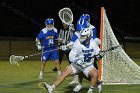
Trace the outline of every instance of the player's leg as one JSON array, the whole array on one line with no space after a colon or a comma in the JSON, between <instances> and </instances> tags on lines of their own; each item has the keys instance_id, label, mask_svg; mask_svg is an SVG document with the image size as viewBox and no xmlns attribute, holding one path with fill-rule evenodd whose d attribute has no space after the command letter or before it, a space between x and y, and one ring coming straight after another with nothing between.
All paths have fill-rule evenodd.
<instances>
[{"instance_id":1,"label":"player's leg","mask_svg":"<svg viewBox=\"0 0 140 93\"><path fill-rule=\"evenodd\" d=\"M61 74L61 71L60 64L59 60L55 60L55 67L56 67L58 72L58 76L62 75Z\"/></svg>"},{"instance_id":2,"label":"player's leg","mask_svg":"<svg viewBox=\"0 0 140 93\"><path fill-rule=\"evenodd\" d=\"M78 75L73 75L72 81L68 84L78 84Z\"/></svg>"},{"instance_id":3,"label":"player's leg","mask_svg":"<svg viewBox=\"0 0 140 93\"><path fill-rule=\"evenodd\" d=\"M98 89L98 93L101 93L102 89L102 81L99 79L98 78L97 85ZM96 69L98 70L97 59L98 58L94 58L94 64L93 64Z\"/></svg>"},{"instance_id":4,"label":"player's leg","mask_svg":"<svg viewBox=\"0 0 140 93\"><path fill-rule=\"evenodd\" d=\"M95 56L93 64L96 69L98 70L97 59Z\"/></svg>"},{"instance_id":5,"label":"player's leg","mask_svg":"<svg viewBox=\"0 0 140 93\"><path fill-rule=\"evenodd\" d=\"M64 51L60 50L59 51L59 61L61 65L62 61L64 55ZM55 71L58 71L56 67L51 70Z\"/></svg>"},{"instance_id":6,"label":"player's leg","mask_svg":"<svg viewBox=\"0 0 140 93\"><path fill-rule=\"evenodd\" d=\"M46 62L44 61L43 60L40 68L39 80L42 80L43 79L43 75Z\"/></svg>"},{"instance_id":7,"label":"player's leg","mask_svg":"<svg viewBox=\"0 0 140 93\"><path fill-rule=\"evenodd\" d=\"M79 92L82 88L82 81L85 76L83 73L84 72L80 72L78 75L78 82L73 90L75 92Z\"/></svg>"},{"instance_id":8,"label":"player's leg","mask_svg":"<svg viewBox=\"0 0 140 93\"><path fill-rule=\"evenodd\" d=\"M51 51L51 55L50 58L55 61L55 67L57 68L58 72L58 77L61 73L61 71L60 64L58 51L57 50L52 52Z\"/></svg>"},{"instance_id":9,"label":"player's leg","mask_svg":"<svg viewBox=\"0 0 140 93\"><path fill-rule=\"evenodd\" d=\"M72 75L74 73L71 66L67 66L65 69L57 79L53 84L52 86L48 85L50 84L44 83L44 87L48 90L49 93L52 93L56 87L64 81L66 77Z\"/></svg>"},{"instance_id":10,"label":"player's leg","mask_svg":"<svg viewBox=\"0 0 140 93\"><path fill-rule=\"evenodd\" d=\"M89 89L87 93L92 93L92 92L94 88L96 83L97 83L98 79L98 72L96 68L92 68L89 72L88 75L90 76L91 82L90 80L90 85Z\"/></svg>"},{"instance_id":11,"label":"player's leg","mask_svg":"<svg viewBox=\"0 0 140 93\"><path fill-rule=\"evenodd\" d=\"M90 81L90 85L89 89L87 93L92 93L92 92L94 89L96 82L97 84L98 76L98 72L96 68L92 65L91 65L87 67L83 70L83 73L87 76L85 77L89 77L88 78ZM89 79L89 78L90 78L91 79Z\"/></svg>"},{"instance_id":12,"label":"player's leg","mask_svg":"<svg viewBox=\"0 0 140 93\"><path fill-rule=\"evenodd\" d=\"M47 53L43 53L41 57L42 64L41 65L40 69L39 80L42 80L43 78L44 69L46 64L47 59L48 60L50 53L49 52Z\"/></svg>"},{"instance_id":13,"label":"player's leg","mask_svg":"<svg viewBox=\"0 0 140 93\"><path fill-rule=\"evenodd\" d=\"M72 81L68 84L77 84L78 82L78 75L73 75ZM70 65L71 63L69 59L69 55L70 51L69 50L65 52L67 58L69 62Z\"/></svg>"},{"instance_id":14,"label":"player's leg","mask_svg":"<svg viewBox=\"0 0 140 93\"><path fill-rule=\"evenodd\" d=\"M78 74L79 78L78 76L79 80L79 81L75 88L72 90L76 92L80 91L81 88L80 87L82 86L82 82L83 78L89 81L91 81L90 75L89 77L85 77L87 76L82 72ZM102 81L98 80L96 84L97 84L98 89L98 93L101 93L102 89Z\"/></svg>"}]
</instances>

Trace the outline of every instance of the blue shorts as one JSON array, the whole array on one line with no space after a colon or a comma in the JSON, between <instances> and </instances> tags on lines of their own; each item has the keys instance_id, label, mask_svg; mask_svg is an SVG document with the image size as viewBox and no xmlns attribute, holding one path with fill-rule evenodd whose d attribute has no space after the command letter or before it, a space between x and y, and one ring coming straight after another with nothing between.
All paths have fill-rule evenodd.
<instances>
[{"instance_id":1,"label":"blue shorts","mask_svg":"<svg viewBox=\"0 0 140 93\"><path fill-rule=\"evenodd\" d=\"M42 53L41 60L42 61L54 60L58 60L59 58L58 50L50 49L43 49L43 51L44 53ZM51 52L46 52L45 51L49 51ZM50 51L51 50L55 50L54 51Z\"/></svg>"}]
</instances>

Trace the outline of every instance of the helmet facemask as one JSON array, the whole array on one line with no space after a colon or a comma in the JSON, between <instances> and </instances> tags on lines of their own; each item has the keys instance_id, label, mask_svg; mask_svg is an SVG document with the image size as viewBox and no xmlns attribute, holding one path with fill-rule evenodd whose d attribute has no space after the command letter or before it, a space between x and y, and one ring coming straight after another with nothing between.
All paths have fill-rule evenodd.
<instances>
[{"instance_id":1,"label":"helmet facemask","mask_svg":"<svg viewBox=\"0 0 140 93\"><path fill-rule=\"evenodd\" d=\"M53 30L54 25L46 25L47 29L49 30Z\"/></svg>"},{"instance_id":2,"label":"helmet facemask","mask_svg":"<svg viewBox=\"0 0 140 93\"><path fill-rule=\"evenodd\" d=\"M88 44L90 39L91 39L91 33L90 29L86 28L84 30L83 28L80 32L80 36L81 35L80 39L79 39L81 44Z\"/></svg>"},{"instance_id":3,"label":"helmet facemask","mask_svg":"<svg viewBox=\"0 0 140 93\"><path fill-rule=\"evenodd\" d=\"M48 30L52 30L54 26L54 19L50 18L48 18L45 22L46 27Z\"/></svg>"}]
</instances>

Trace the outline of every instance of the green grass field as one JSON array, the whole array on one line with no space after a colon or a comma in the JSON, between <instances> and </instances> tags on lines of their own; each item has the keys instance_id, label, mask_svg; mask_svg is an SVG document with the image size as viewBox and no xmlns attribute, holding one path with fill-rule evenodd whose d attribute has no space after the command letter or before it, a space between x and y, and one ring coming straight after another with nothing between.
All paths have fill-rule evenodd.
<instances>
[{"instance_id":1,"label":"green grass field","mask_svg":"<svg viewBox=\"0 0 140 93\"><path fill-rule=\"evenodd\" d=\"M39 86L39 85L41 81L38 80L39 71L41 63L39 60L24 60L24 62L20 63L20 65L18 68L16 65L12 65L6 60L1 60L0 63L0 93L47 93L47 91ZM140 85L103 85L103 89L102 93L140 93ZM47 83L52 84L55 79L56 75L57 77L57 72L52 71L52 68L54 68L54 63L51 61L49 61L46 65L44 77L44 81L49 82ZM68 77L61 85L57 87L55 92L53 93L73 93L72 89L74 88L74 85L69 85L68 83L71 81L72 77ZM83 83L83 89L78 93L86 93L88 89L89 83L87 80L84 80ZM64 61L61 66L62 68L63 70L67 64L68 66L68 62L66 61ZM138 65L139 64L140 66L140 61L136 61ZM97 89L93 92L93 93L97 93Z\"/></svg>"}]
</instances>

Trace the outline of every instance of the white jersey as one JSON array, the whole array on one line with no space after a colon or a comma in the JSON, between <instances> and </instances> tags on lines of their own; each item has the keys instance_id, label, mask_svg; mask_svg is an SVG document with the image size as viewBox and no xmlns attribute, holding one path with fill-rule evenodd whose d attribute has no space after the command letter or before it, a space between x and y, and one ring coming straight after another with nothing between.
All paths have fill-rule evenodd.
<instances>
[{"instance_id":1,"label":"white jersey","mask_svg":"<svg viewBox=\"0 0 140 93\"><path fill-rule=\"evenodd\" d=\"M76 40L71 51L70 50L69 58L71 62L75 62L79 59L83 60L85 63L92 63L90 62L94 60L91 60L91 56L92 57L96 55L99 54L100 50L100 49L96 43L93 39L94 38L91 38L89 46L87 47L80 43L79 39Z\"/></svg>"}]
</instances>

